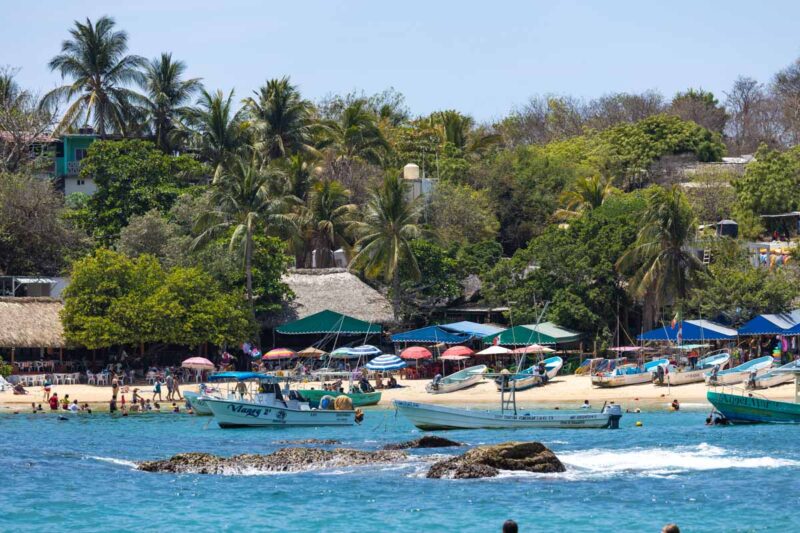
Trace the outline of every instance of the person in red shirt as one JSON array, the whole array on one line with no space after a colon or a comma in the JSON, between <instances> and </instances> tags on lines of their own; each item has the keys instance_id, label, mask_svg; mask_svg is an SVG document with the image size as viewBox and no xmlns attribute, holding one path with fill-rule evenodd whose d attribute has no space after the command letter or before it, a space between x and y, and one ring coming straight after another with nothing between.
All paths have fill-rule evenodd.
<instances>
[{"instance_id":1,"label":"person in red shirt","mask_svg":"<svg viewBox=\"0 0 800 533\"><path fill-rule=\"evenodd\" d=\"M49 403L51 410L58 410L59 404L57 393L53 393L49 400Z\"/></svg>"}]
</instances>

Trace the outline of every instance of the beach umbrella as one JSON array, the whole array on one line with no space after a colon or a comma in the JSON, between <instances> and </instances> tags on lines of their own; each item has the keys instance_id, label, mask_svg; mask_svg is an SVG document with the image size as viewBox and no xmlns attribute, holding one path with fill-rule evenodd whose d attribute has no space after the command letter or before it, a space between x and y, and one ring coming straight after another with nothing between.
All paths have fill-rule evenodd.
<instances>
[{"instance_id":1,"label":"beach umbrella","mask_svg":"<svg viewBox=\"0 0 800 533\"><path fill-rule=\"evenodd\" d=\"M386 354L376 357L365 365L367 369L375 371L388 371L399 370L406 367L406 363L402 359L395 355L391 354Z\"/></svg>"},{"instance_id":2,"label":"beach umbrella","mask_svg":"<svg viewBox=\"0 0 800 533\"><path fill-rule=\"evenodd\" d=\"M444 361L462 361L467 360L471 358L470 356L462 355L454 355L450 354L452 355L443 355L439 358Z\"/></svg>"},{"instance_id":3,"label":"beach umbrella","mask_svg":"<svg viewBox=\"0 0 800 533\"><path fill-rule=\"evenodd\" d=\"M432 353L427 349L423 347L416 346L405 349L400 353L400 358L408 360L413 360L428 359L432 357Z\"/></svg>"},{"instance_id":4,"label":"beach umbrella","mask_svg":"<svg viewBox=\"0 0 800 533\"><path fill-rule=\"evenodd\" d=\"M454 346L444 351L441 358L443 359L447 356L467 356L463 358L468 358L476 353L471 348L464 346L458 345L460 346ZM452 359L455 360L464 360L462 359Z\"/></svg>"},{"instance_id":5,"label":"beach umbrella","mask_svg":"<svg viewBox=\"0 0 800 533\"><path fill-rule=\"evenodd\" d=\"M550 353L554 352L556 350L537 344L531 344L533 345L524 346L513 350L513 353L517 354Z\"/></svg>"},{"instance_id":6,"label":"beach umbrella","mask_svg":"<svg viewBox=\"0 0 800 533\"><path fill-rule=\"evenodd\" d=\"M289 359L297 356L294 351L284 348L275 348L262 355L262 360L272 360Z\"/></svg>"},{"instance_id":7,"label":"beach umbrella","mask_svg":"<svg viewBox=\"0 0 800 533\"><path fill-rule=\"evenodd\" d=\"M301 357L314 358L319 358L328 353L324 351L312 346L300 351L296 354Z\"/></svg>"},{"instance_id":8,"label":"beach umbrella","mask_svg":"<svg viewBox=\"0 0 800 533\"><path fill-rule=\"evenodd\" d=\"M333 350L328 356L333 359L355 359L360 357L359 353L354 353L353 349L348 347L344 347Z\"/></svg>"},{"instance_id":9,"label":"beach umbrella","mask_svg":"<svg viewBox=\"0 0 800 533\"><path fill-rule=\"evenodd\" d=\"M364 345L356 347L350 348L350 352L355 355L362 356L366 358L378 356L382 354L382 350L372 345Z\"/></svg>"},{"instance_id":10,"label":"beach umbrella","mask_svg":"<svg viewBox=\"0 0 800 533\"><path fill-rule=\"evenodd\" d=\"M201 357L192 357L183 361L181 365L183 368L199 370L214 370L215 366L211 361L205 358Z\"/></svg>"},{"instance_id":11,"label":"beach umbrella","mask_svg":"<svg viewBox=\"0 0 800 533\"><path fill-rule=\"evenodd\" d=\"M477 355L504 355L512 353L512 350L498 345L494 345L477 353Z\"/></svg>"}]
</instances>

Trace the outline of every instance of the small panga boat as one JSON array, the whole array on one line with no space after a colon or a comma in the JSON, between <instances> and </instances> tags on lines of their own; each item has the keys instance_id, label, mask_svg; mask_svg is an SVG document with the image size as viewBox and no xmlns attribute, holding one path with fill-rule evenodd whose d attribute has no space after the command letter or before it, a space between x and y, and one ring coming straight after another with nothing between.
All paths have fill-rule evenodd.
<instances>
[{"instance_id":1,"label":"small panga boat","mask_svg":"<svg viewBox=\"0 0 800 533\"><path fill-rule=\"evenodd\" d=\"M709 355L699 360L694 368L688 367L679 367L671 364L665 367L663 372L656 370L653 380L655 385L667 386L668 385L672 386L698 382L703 382L707 373L716 366L721 370L725 368L729 363L730 359L730 354L726 352Z\"/></svg>"},{"instance_id":2,"label":"small panga boat","mask_svg":"<svg viewBox=\"0 0 800 533\"><path fill-rule=\"evenodd\" d=\"M435 385L433 381L426 385L426 392L433 394L441 394L448 393L470 387L480 382L488 369L486 365L476 365L451 374L443 378Z\"/></svg>"},{"instance_id":3,"label":"small panga boat","mask_svg":"<svg viewBox=\"0 0 800 533\"><path fill-rule=\"evenodd\" d=\"M309 404L313 408L318 407L323 396L330 396L334 398L341 396L345 396L350 398L354 407L361 407L375 405L379 403L382 395L380 391L366 392L353 392L345 393L333 391L328 391L320 389L299 389L298 392Z\"/></svg>"},{"instance_id":4,"label":"small panga boat","mask_svg":"<svg viewBox=\"0 0 800 533\"><path fill-rule=\"evenodd\" d=\"M495 381L498 391L502 391L504 382L508 384L507 388L513 383L515 389L518 391L526 390L538 385L542 384L543 381L538 371L539 367L539 363L537 363L518 373L509 375L508 377L500 376ZM555 377L563 366L563 358L556 356L542 360L545 366L545 373L549 381Z\"/></svg>"},{"instance_id":5,"label":"small panga boat","mask_svg":"<svg viewBox=\"0 0 800 533\"><path fill-rule=\"evenodd\" d=\"M659 359L657 360L648 362L641 366L637 364L622 365L609 372L597 373L591 377L592 384L599 387L616 387L651 382L655 371L660 366L665 366L669 364L669 359Z\"/></svg>"},{"instance_id":6,"label":"small panga boat","mask_svg":"<svg viewBox=\"0 0 800 533\"><path fill-rule=\"evenodd\" d=\"M762 397L758 394L741 389L731 388L731 392L712 390L707 391L707 398L717 411L729 422L734 424L751 423L800 423L800 366L785 368L789 365L785 365L779 369L775 369L775 372L785 373L794 378L795 382L795 395L794 402L772 400Z\"/></svg>"},{"instance_id":7,"label":"small panga boat","mask_svg":"<svg viewBox=\"0 0 800 533\"><path fill-rule=\"evenodd\" d=\"M706 383L710 385L729 385L743 382L749 379L752 372L756 372L756 377L767 373L774 364L774 360L772 356L765 356L748 361L733 368L716 372L712 371L705 376Z\"/></svg>"},{"instance_id":8,"label":"small panga boat","mask_svg":"<svg viewBox=\"0 0 800 533\"><path fill-rule=\"evenodd\" d=\"M757 389L764 389L790 382L794 379L794 375L791 371L796 369L800 370L800 360L796 360L777 368L774 368L750 381L746 384L748 388Z\"/></svg>"}]
</instances>

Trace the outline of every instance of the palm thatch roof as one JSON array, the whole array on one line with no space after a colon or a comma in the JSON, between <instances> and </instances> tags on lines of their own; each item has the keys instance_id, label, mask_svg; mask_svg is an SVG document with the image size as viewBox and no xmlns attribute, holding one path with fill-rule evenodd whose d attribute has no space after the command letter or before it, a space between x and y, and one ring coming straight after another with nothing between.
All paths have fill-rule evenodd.
<instances>
[{"instance_id":1,"label":"palm thatch roof","mask_svg":"<svg viewBox=\"0 0 800 533\"><path fill-rule=\"evenodd\" d=\"M269 321L273 325L277 325L309 316L325 310L329 310L375 324L386 324L394 321L391 304L382 294L362 281L355 275L342 268L331 268L327 269L292 269L283 277L283 281L289 286L295 295L295 299L285 304L283 313Z\"/></svg>"},{"instance_id":2,"label":"palm thatch roof","mask_svg":"<svg viewBox=\"0 0 800 533\"><path fill-rule=\"evenodd\" d=\"M0 347L11 348L54 348L66 346L60 315L63 304L60 300L48 298L18 297L0 297Z\"/></svg>"}]
</instances>

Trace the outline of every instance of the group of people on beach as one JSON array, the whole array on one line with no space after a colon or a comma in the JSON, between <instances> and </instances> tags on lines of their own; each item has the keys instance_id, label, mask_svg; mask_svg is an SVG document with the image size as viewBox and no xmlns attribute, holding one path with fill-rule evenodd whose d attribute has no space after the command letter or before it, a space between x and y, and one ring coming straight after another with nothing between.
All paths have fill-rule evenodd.
<instances>
[{"instance_id":1,"label":"group of people on beach","mask_svg":"<svg viewBox=\"0 0 800 533\"><path fill-rule=\"evenodd\" d=\"M69 394L64 395L64 397L59 400L58 394L55 392L46 399L51 411L67 411L75 413L80 412L85 412L92 413L88 403L79 404L78 399L70 400ZM31 406L34 414L43 411L42 404L37 404L32 401Z\"/></svg>"}]
</instances>

